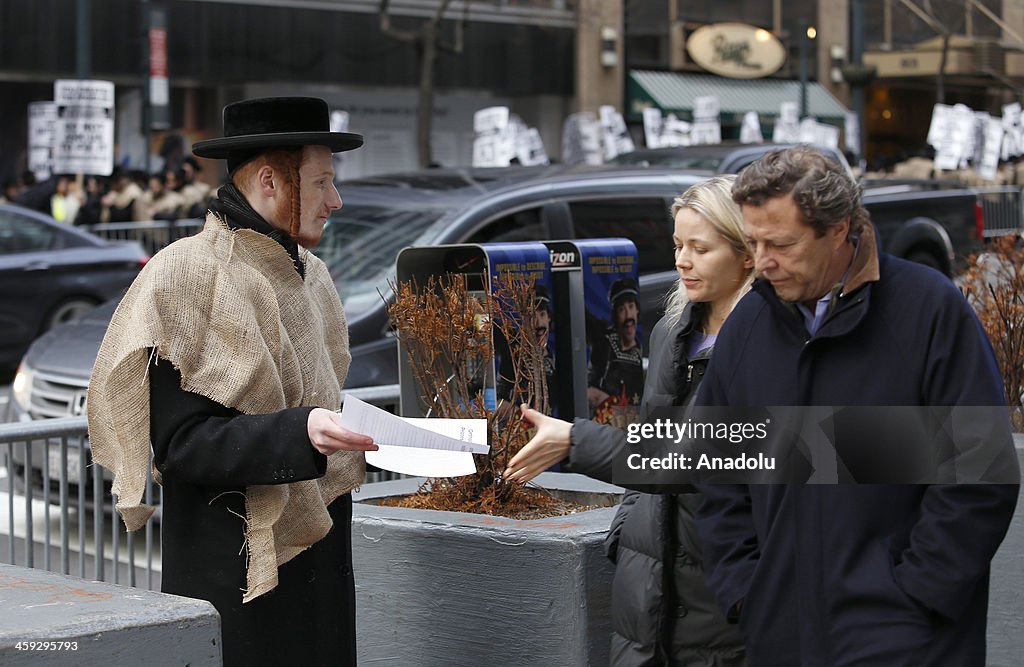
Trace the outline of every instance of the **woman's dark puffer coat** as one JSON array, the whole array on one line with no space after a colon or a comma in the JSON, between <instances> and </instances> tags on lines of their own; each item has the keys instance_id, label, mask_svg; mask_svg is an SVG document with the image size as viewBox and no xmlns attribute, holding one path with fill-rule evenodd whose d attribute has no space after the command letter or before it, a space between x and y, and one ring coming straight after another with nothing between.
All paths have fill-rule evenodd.
<instances>
[{"instance_id":1,"label":"woman's dark puffer coat","mask_svg":"<svg viewBox=\"0 0 1024 667\"><path fill-rule=\"evenodd\" d=\"M624 496L606 539L607 554L616 564L612 595L612 620L611 663L617 667L666 665L732 667L746 664L742 638L736 625L729 625L704 584L701 551L692 517L701 499L697 493L653 495L629 490ZM642 415L657 407L692 403L711 352L701 352L692 360L687 359L686 342L701 305L690 303L675 323L662 318L651 333L650 361L641 410ZM626 444L623 430L578 419L572 428L571 470L611 482L611 463Z\"/></svg>"}]
</instances>

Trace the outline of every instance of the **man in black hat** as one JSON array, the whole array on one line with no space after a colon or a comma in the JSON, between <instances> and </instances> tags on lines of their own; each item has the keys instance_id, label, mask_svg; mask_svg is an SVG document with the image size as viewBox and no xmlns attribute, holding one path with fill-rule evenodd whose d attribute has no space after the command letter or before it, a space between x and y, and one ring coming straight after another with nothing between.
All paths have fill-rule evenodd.
<instances>
[{"instance_id":1,"label":"man in black hat","mask_svg":"<svg viewBox=\"0 0 1024 667\"><path fill-rule=\"evenodd\" d=\"M318 243L329 214L343 205L333 181L332 153L360 147L360 135L329 132L328 105L316 98L265 98L235 103L224 108L225 137L197 143L192 150L198 156L227 160L231 181L211 204L203 232L168 246L147 264L118 307L100 349L89 390L90 435L94 459L113 471L117 508L131 531L143 526L154 509L142 503L150 452L162 487L163 591L211 601L221 614L224 665L274 664L355 665L354 584L351 567L351 490L364 480L363 452L376 449L370 438L347 430L339 423L340 392L350 361L346 323L337 291L324 264L306 250Z\"/></svg>"},{"instance_id":2,"label":"man in black hat","mask_svg":"<svg viewBox=\"0 0 1024 667\"><path fill-rule=\"evenodd\" d=\"M637 281L629 276L615 280L609 291L609 300L611 307L611 325L598 340L593 341L588 385L588 401L595 407L611 401L617 407L638 405L642 395L644 378L642 360L643 352L638 333L640 310L637 298L638 288Z\"/></svg>"}]
</instances>

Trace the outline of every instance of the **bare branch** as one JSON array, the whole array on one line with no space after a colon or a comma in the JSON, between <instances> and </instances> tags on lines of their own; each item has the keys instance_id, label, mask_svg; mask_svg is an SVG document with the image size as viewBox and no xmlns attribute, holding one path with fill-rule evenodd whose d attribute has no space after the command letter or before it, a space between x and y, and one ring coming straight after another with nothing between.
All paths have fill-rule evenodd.
<instances>
[{"instance_id":1,"label":"bare branch","mask_svg":"<svg viewBox=\"0 0 1024 667\"><path fill-rule=\"evenodd\" d=\"M438 48L448 53L458 54L462 54L464 49L464 38L465 28L468 21L470 5L469 0L464 1L462 17L455 23L455 41L452 43L442 41L438 43Z\"/></svg>"},{"instance_id":2,"label":"bare branch","mask_svg":"<svg viewBox=\"0 0 1024 667\"><path fill-rule=\"evenodd\" d=\"M949 31L944 24L937 19L931 12L918 6L911 0L898 0L939 35L947 35Z\"/></svg>"},{"instance_id":3,"label":"bare branch","mask_svg":"<svg viewBox=\"0 0 1024 667\"><path fill-rule=\"evenodd\" d=\"M389 8L390 0L382 0L379 9L379 24L381 32L387 36L399 41L408 42L414 42L420 37L417 33L412 31L400 30L392 27L390 21Z\"/></svg>"}]
</instances>

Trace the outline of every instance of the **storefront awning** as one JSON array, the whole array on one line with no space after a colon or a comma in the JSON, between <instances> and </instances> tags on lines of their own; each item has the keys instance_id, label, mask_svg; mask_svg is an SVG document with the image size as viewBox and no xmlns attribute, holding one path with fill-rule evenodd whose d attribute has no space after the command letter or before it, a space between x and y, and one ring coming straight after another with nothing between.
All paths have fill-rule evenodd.
<instances>
[{"instance_id":1,"label":"storefront awning","mask_svg":"<svg viewBox=\"0 0 1024 667\"><path fill-rule=\"evenodd\" d=\"M688 118L691 113L695 98L703 96L716 96L719 101L722 122L738 124L747 111L755 111L762 116L778 117L782 102L800 102L800 82L775 79L730 79L711 75L637 70L631 70L627 87L627 111L629 120L640 120L644 106L654 105L664 113L681 114ZM808 82L807 89L808 115L824 122L842 123L847 109L823 86L816 82Z\"/></svg>"}]
</instances>

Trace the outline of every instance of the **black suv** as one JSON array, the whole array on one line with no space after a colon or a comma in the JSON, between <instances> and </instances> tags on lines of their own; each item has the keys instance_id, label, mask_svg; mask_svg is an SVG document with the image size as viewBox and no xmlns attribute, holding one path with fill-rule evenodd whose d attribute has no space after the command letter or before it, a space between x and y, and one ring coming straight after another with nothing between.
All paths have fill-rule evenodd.
<instances>
[{"instance_id":1,"label":"black suv","mask_svg":"<svg viewBox=\"0 0 1024 667\"><path fill-rule=\"evenodd\" d=\"M389 329L385 306L398 252L407 246L535 240L625 237L634 241L639 253L642 330L650 332L661 309L661 303L676 277L672 252L670 208L673 198L707 175L660 168L606 167L515 167L494 169L435 169L348 181L338 185L345 206L334 213L315 252L326 262L338 287L348 319L353 360L346 388L398 383L396 342ZM26 355L16 380L15 399L23 419L82 415L84 392L101 339L116 303L108 303L76 322L59 326L36 341Z\"/></svg>"}]
</instances>

